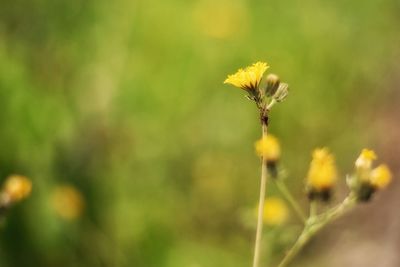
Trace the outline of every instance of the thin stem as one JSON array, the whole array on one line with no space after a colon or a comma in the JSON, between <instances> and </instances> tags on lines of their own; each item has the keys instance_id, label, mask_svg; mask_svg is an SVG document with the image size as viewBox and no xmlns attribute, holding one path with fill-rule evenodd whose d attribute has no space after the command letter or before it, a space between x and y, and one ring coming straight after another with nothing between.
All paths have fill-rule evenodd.
<instances>
[{"instance_id":1,"label":"thin stem","mask_svg":"<svg viewBox=\"0 0 400 267\"><path fill-rule=\"evenodd\" d=\"M301 220L302 220L304 224L306 221L306 217L303 211L294 198L288 189L286 185L281 179L277 179L276 182L277 187L292 207L293 209Z\"/></svg>"},{"instance_id":2,"label":"thin stem","mask_svg":"<svg viewBox=\"0 0 400 267\"><path fill-rule=\"evenodd\" d=\"M313 200L310 203L310 213L309 217L312 218L316 216L317 216L317 207L318 209L317 205L318 205L317 201Z\"/></svg>"},{"instance_id":3,"label":"thin stem","mask_svg":"<svg viewBox=\"0 0 400 267\"><path fill-rule=\"evenodd\" d=\"M257 227L256 234L255 246L253 262L253 267L258 267L259 265L260 251L262 234L263 226L263 218L264 206L265 196L267 177L267 162L265 158L263 158L262 161L261 176L260 193L258 209ZM262 125L262 136L264 139L267 135L267 126L264 122Z\"/></svg>"}]
</instances>

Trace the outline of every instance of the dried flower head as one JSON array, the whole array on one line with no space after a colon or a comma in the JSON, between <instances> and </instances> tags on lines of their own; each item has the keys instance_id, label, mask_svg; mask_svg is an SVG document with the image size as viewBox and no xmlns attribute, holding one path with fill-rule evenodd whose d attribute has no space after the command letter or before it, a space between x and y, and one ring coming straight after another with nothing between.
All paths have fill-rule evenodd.
<instances>
[{"instance_id":1,"label":"dried flower head","mask_svg":"<svg viewBox=\"0 0 400 267\"><path fill-rule=\"evenodd\" d=\"M53 207L56 213L62 218L68 220L74 220L80 217L84 209L85 204L84 199L81 193L74 187L70 185L63 185L57 187L54 191L52 197L52 201Z\"/></svg>"},{"instance_id":2,"label":"dried flower head","mask_svg":"<svg viewBox=\"0 0 400 267\"><path fill-rule=\"evenodd\" d=\"M392 176L391 172L387 165L383 164L382 164L371 171L370 180L370 182L371 186L377 189L382 189L384 188L391 182Z\"/></svg>"},{"instance_id":3,"label":"dried flower head","mask_svg":"<svg viewBox=\"0 0 400 267\"><path fill-rule=\"evenodd\" d=\"M337 178L337 172L334 157L327 148L319 148L314 150L307 177L307 185L309 189L309 193L313 195L317 194L321 194L320 197L325 198L325 197L329 198L328 192L335 186Z\"/></svg>"},{"instance_id":4,"label":"dried flower head","mask_svg":"<svg viewBox=\"0 0 400 267\"><path fill-rule=\"evenodd\" d=\"M273 96L276 92L280 84L280 80L278 76L275 74L268 74L266 78L266 89L265 87L266 95L269 96Z\"/></svg>"},{"instance_id":5,"label":"dried flower head","mask_svg":"<svg viewBox=\"0 0 400 267\"><path fill-rule=\"evenodd\" d=\"M268 136L262 138L255 143L255 148L257 155L258 155L264 158L269 162L275 162L279 160L281 153L279 142L279 140L274 136L269 134Z\"/></svg>"},{"instance_id":6,"label":"dried flower head","mask_svg":"<svg viewBox=\"0 0 400 267\"><path fill-rule=\"evenodd\" d=\"M265 200L263 215L263 219L264 223L272 226L281 225L286 222L289 216L289 213L288 208L286 204L282 199L275 197L271 197L266 199Z\"/></svg>"},{"instance_id":7,"label":"dried flower head","mask_svg":"<svg viewBox=\"0 0 400 267\"><path fill-rule=\"evenodd\" d=\"M17 202L22 200L29 196L32 190L32 184L30 180L26 177L21 175L11 175L6 179L3 192L10 202Z\"/></svg>"},{"instance_id":8,"label":"dried flower head","mask_svg":"<svg viewBox=\"0 0 400 267\"><path fill-rule=\"evenodd\" d=\"M285 100L289 93L289 85L286 83L280 83L278 88L273 97L277 102L283 102L281 101Z\"/></svg>"},{"instance_id":9,"label":"dried flower head","mask_svg":"<svg viewBox=\"0 0 400 267\"><path fill-rule=\"evenodd\" d=\"M223 83L231 84L239 88L250 91L253 91L257 89L259 85L264 73L269 67L267 63L261 62L257 62L251 66L247 67L244 69L239 69L236 73L232 75L228 75L227 79Z\"/></svg>"}]
</instances>

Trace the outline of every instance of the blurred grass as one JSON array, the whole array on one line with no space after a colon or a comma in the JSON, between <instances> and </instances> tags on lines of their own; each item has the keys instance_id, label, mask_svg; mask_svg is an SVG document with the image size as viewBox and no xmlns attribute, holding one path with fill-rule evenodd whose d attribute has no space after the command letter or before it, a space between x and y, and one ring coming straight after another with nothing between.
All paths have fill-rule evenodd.
<instances>
[{"instance_id":1,"label":"blurred grass","mask_svg":"<svg viewBox=\"0 0 400 267\"><path fill-rule=\"evenodd\" d=\"M326 145L332 148L344 173L350 169L354 158L362 146L376 146L374 110L385 104L393 80L397 79L400 35L398 31L400 4L394 0L348 1L325 2L321 1L178 1L93 1L5 0L0 3L0 115L0 175L5 178L9 173L21 173L30 176L35 184L32 198L12 210L2 227L0 266L211 266L242 266L250 263L254 232L241 224L240 211L253 206L257 199L259 166L253 151L253 142L260 136L256 109L243 96L243 92L222 84L226 75L255 61L264 60L291 86L290 98L274 110L271 120L271 132L280 137L284 151L283 163L290 171L289 183L299 197L311 150L316 146ZM51 208L50 198L54 185L68 182L81 190L87 202L85 215L78 222L63 222Z\"/></svg>"}]
</instances>

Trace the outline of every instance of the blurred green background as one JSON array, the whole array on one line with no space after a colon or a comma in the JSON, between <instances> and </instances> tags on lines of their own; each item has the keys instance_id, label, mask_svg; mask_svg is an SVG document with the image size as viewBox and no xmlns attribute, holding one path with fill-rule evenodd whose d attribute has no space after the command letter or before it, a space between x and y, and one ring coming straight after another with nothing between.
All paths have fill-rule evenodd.
<instances>
[{"instance_id":1,"label":"blurred green background","mask_svg":"<svg viewBox=\"0 0 400 267\"><path fill-rule=\"evenodd\" d=\"M0 182L13 172L25 175L33 180L33 192L30 198L10 210L0 229L0 267L41 266L223 267L250 266L252 254L255 218L244 219L244 214L255 207L258 198L259 163L252 146L261 134L256 107L244 98L244 91L222 84L227 75L256 61L267 61L271 67L269 72L277 73L291 88L289 99L272 110L270 131L280 138L283 149L282 163L289 172L288 185L306 208L303 184L312 148L327 145L336 156L341 175L351 171L354 161L362 147L374 148L383 160L387 160L394 171L398 168L399 100L400 16L399 0L339 1L281 1L207 0L194 1L126 0L102 1L0 0ZM85 209L79 218L67 221L58 215L52 204L54 188L66 184L73 185L83 196ZM264 246L264 266L279 259L295 236L299 222L292 216L284 229L266 229L266 240L273 239L276 243L271 250ZM306 266L317 260L311 243L304 260ZM326 242L317 239L319 250L331 251ZM396 256L391 263L370 265L394 267L400 264ZM387 198L378 207L394 207L394 202ZM356 238L359 245L366 241L360 233ZM268 195L279 195L270 185ZM337 264L326 262L322 266L344 266ZM340 228L351 227L351 220ZM352 218L366 218L362 213ZM394 241L390 248L397 250Z\"/></svg>"}]
</instances>

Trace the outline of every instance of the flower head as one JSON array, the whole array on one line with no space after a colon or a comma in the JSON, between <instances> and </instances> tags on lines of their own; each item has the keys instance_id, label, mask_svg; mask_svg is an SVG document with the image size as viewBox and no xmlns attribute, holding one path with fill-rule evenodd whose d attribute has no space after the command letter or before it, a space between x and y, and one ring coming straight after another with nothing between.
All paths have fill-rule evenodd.
<instances>
[{"instance_id":1,"label":"flower head","mask_svg":"<svg viewBox=\"0 0 400 267\"><path fill-rule=\"evenodd\" d=\"M318 148L320 149L315 149L312 155L312 161L311 161L307 177L307 184L312 191L317 192L322 192L331 189L335 185L337 178L337 172L335 164L334 156L329 152L327 148Z\"/></svg>"},{"instance_id":2,"label":"flower head","mask_svg":"<svg viewBox=\"0 0 400 267\"><path fill-rule=\"evenodd\" d=\"M265 200L263 215L263 219L264 223L272 226L275 225L280 225L287 221L287 220L289 216L289 212L287 206L283 200L279 198L275 197L271 197L266 199Z\"/></svg>"},{"instance_id":3,"label":"flower head","mask_svg":"<svg viewBox=\"0 0 400 267\"><path fill-rule=\"evenodd\" d=\"M262 138L255 143L255 148L257 155L258 155L264 158L269 162L275 162L279 160L281 153L280 147L278 139L274 136L269 134L265 137Z\"/></svg>"},{"instance_id":4,"label":"flower head","mask_svg":"<svg viewBox=\"0 0 400 267\"><path fill-rule=\"evenodd\" d=\"M20 175L11 175L6 179L3 192L4 192L5 196L7 196L10 202L17 202L22 200L29 196L32 190L32 183L27 177Z\"/></svg>"},{"instance_id":5,"label":"flower head","mask_svg":"<svg viewBox=\"0 0 400 267\"><path fill-rule=\"evenodd\" d=\"M232 75L228 75L227 79L223 82L226 83L231 84L239 88L246 90L255 90L259 85L264 73L269 67L267 63L261 62L257 62L251 66L247 67L244 69L239 69L236 73Z\"/></svg>"},{"instance_id":6,"label":"flower head","mask_svg":"<svg viewBox=\"0 0 400 267\"><path fill-rule=\"evenodd\" d=\"M371 186L377 189L382 189L384 188L391 182L392 176L391 172L387 166L388 165L382 164L371 171L370 180L370 182Z\"/></svg>"},{"instance_id":7,"label":"flower head","mask_svg":"<svg viewBox=\"0 0 400 267\"><path fill-rule=\"evenodd\" d=\"M353 176L351 189L355 192L359 201L366 202L371 199L375 192L386 187L391 181L392 175L387 165L383 164L373 169L372 168L372 163L377 157L374 151L366 149L363 149L360 155L357 159L355 163L356 171L354 176Z\"/></svg>"}]
</instances>

